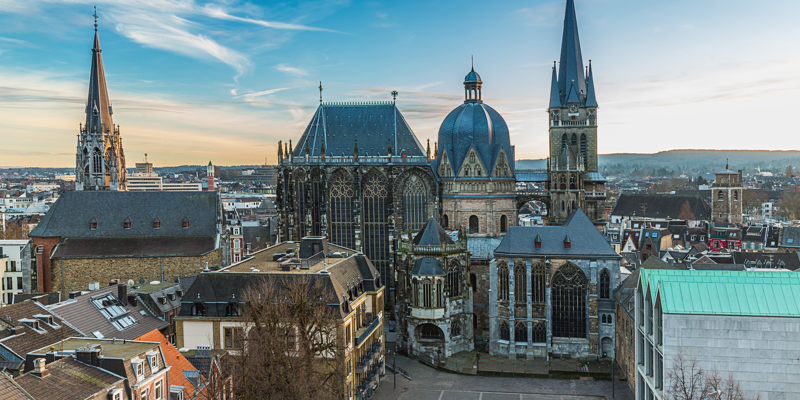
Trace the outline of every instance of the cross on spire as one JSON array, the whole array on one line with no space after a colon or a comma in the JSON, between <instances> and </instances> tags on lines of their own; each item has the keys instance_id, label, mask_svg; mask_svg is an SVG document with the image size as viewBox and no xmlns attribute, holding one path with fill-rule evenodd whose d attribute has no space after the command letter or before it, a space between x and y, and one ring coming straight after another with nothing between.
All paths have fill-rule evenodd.
<instances>
[{"instance_id":1,"label":"cross on spire","mask_svg":"<svg viewBox=\"0 0 800 400\"><path fill-rule=\"evenodd\" d=\"M319 85L320 99L320 104L324 103L323 102L322 94L323 88L321 82L321 80Z\"/></svg>"},{"instance_id":2,"label":"cross on spire","mask_svg":"<svg viewBox=\"0 0 800 400\"><path fill-rule=\"evenodd\" d=\"M94 6L94 15L93 13L94 20L94 24L95 30L97 33L97 26L98 28L97 20L98 16L96 12L96 6Z\"/></svg>"}]
</instances>

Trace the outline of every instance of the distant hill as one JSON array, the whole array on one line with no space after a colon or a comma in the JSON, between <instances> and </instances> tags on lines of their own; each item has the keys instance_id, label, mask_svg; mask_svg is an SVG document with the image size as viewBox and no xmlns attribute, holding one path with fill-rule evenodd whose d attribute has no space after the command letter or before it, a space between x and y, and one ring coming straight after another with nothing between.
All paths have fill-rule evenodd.
<instances>
[{"instance_id":1,"label":"distant hill","mask_svg":"<svg viewBox=\"0 0 800 400\"><path fill-rule=\"evenodd\" d=\"M687 173L708 172L724 169L727 158L731 169L738 170L752 171L758 168L782 173L788 165L800 168L800 151L796 150L778 151L754 150L671 150L650 154L623 153L599 155L599 168L611 172L639 169L659 169L664 168ZM516 160L516 169L541 169L546 168L546 159L537 160Z\"/></svg>"}]
</instances>

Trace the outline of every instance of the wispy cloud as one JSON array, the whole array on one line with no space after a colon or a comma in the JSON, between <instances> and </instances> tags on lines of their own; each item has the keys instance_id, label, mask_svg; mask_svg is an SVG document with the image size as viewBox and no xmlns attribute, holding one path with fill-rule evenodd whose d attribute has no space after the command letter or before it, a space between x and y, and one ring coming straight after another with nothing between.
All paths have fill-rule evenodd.
<instances>
[{"instance_id":1,"label":"wispy cloud","mask_svg":"<svg viewBox=\"0 0 800 400\"><path fill-rule=\"evenodd\" d=\"M279 22L259 20L235 16L228 13L217 5L208 4L201 8L207 16L223 20L242 22L275 29L294 30L316 31L333 32L339 33L339 32L328 29L303 25Z\"/></svg>"},{"instance_id":2,"label":"wispy cloud","mask_svg":"<svg viewBox=\"0 0 800 400\"><path fill-rule=\"evenodd\" d=\"M560 2L550 2L541 4L531 7L524 8L517 10L512 13L513 17L522 21L524 24L532 26L551 26L560 25L563 20L563 3L559 1Z\"/></svg>"},{"instance_id":3,"label":"wispy cloud","mask_svg":"<svg viewBox=\"0 0 800 400\"><path fill-rule=\"evenodd\" d=\"M0 42L2 42L20 45L26 45L30 46L32 44L28 42L23 40L11 38L4 37L0 37Z\"/></svg>"},{"instance_id":4,"label":"wispy cloud","mask_svg":"<svg viewBox=\"0 0 800 400\"><path fill-rule=\"evenodd\" d=\"M259 97L268 95L286 90L291 89L293 89L289 87L285 87L281 88L278 88L266 90L258 92L250 93L240 96L247 100L252 99Z\"/></svg>"},{"instance_id":5,"label":"wispy cloud","mask_svg":"<svg viewBox=\"0 0 800 400\"><path fill-rule=\"evenodd\" d=\"M304 76L308 75L308 72L302 68L290 66L282 63L275 66L275 69L282 72L289 74L300 76Z\"/></svg>"}]
</instances>

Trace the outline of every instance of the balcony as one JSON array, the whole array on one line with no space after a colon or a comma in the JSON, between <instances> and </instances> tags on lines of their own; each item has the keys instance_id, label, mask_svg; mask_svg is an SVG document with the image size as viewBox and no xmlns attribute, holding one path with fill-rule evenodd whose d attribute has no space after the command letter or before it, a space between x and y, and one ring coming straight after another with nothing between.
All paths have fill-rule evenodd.
<instances>
[{"instance_id":1,"label":"balcony","mask_svg":"<svg viewBox=\"0 0 800 400\"><path fill-rule=\"evenodd\" d=\"M356 346L358 346L364 342L374 331L382 322L382 318L380 316L372 321L368 326L360 328L356 332Z\"/></svg>"},{"instance_id":2,"label":"balcony","mask_svg":"<svg viewBox=\"0 0 800 400\"><path fill-rule=\"evenodd\" d=\"M374 361L378 359L381 352L382 346L380 341L376 341L369 349L361 358L356 364L356 373L361 374L366 373Z\"/></svg>"},{"instance_id":3,"label":"balcony","mask_svg":"<svg viewBox=\"0 0 800 400\"><path fill-rule=\"evenodd\" d=\"M551 120L551 127L564 127L585 126L596 126L596 120L592 119L587 119L585 120Z\"/></svg>"},{"instance_id":4,"label":"balcony","mask_svg":"<svg viewBox=\"0 0 800 400\"><path fill-rule=\"evenodd\" d=\"M606 192L604 191L586 191L585 193L585 197L588 198L605 198L606 196Z\"/></svg>"}]
</instances>

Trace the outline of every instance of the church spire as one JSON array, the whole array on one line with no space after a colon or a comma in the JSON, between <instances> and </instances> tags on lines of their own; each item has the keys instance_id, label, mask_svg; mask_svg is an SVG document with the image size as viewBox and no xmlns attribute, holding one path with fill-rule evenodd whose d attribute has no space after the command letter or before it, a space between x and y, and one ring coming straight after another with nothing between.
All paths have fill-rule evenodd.
<instances>
[{"instance_id":1,"label":"church spire","mask_svg":"<svg viewBox=\"0 0 800 400\"><path fill-rule=\"evenodd\" d=\"M585 106L588 107L597 107L598 105L595 97L595 93L592 68L591 64L591 60L589 60L588 72L587 85L586 99Z\"/></svg>"},{"instance_id":2,"label":"church spire","mask_svg":"<svg viewBox=\"0 0 800 400\"><path fill-rule=\"evenodd\" d=\"M557 108L562 106L562 104L559 93L557 77L556 70L555 61L554 64L552 74L551 88L550 101L549 108Z\"/></svg>"},{"instance_id":3,"label":"church spire","mask_svg":"<svg viewBox=\"0 0 800 400\"><path fill-rule=\"evenodd\" d=\"M567 0L563 34L558 79L558 86L560 95L562 100L569 94L573 86L576 94L583 99L587 95L586 83L583 68L581 51L576 17L574 0Z\"/></svg>"},{"instance_id":4,"label":"church spire","mask_svg":"<svg viewBox=\"0 0 800 400\"><path fill-rule=\"evenodd\" d=\"M95 25L94 45L92 49L92 61L89 85L89 89L86 113L86 122L85 127L88 133L111 131L113 130L113 125L111 104L108 95L102 59L98 33Z\"/></svg>"}]
</instances>

